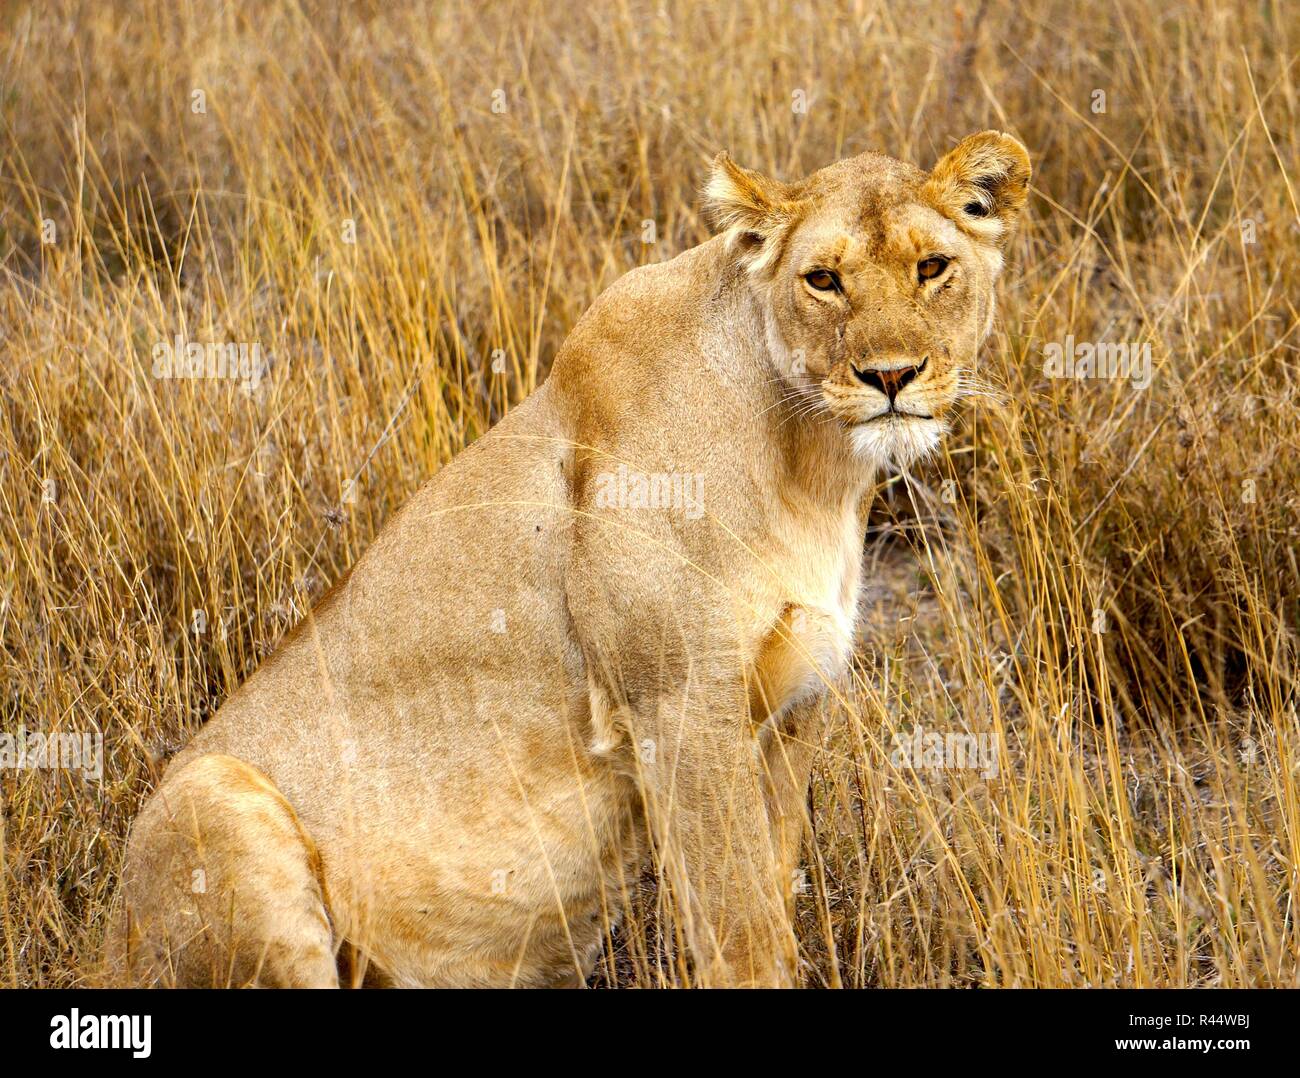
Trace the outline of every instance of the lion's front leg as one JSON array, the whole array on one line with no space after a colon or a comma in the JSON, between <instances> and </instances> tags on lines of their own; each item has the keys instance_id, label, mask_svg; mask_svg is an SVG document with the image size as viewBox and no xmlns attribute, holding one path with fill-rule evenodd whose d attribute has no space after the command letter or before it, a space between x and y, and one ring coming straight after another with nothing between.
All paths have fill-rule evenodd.
<instances>
[{"instance_id":1,"label":"lion's front leg","mask_svg":"<svg viewBox=\"0 0 1300 1078\"><path fill-rule=\"evenodd\" d=\"M707 986L780 986L792 983L795 966L794 936L786 913L778 862L767 811L761 747L747 716L731 697L711 701L698 697L662 703L652 715L633 715L639 747L639 775L657 858L671 889L694 962L697 983Z\"/></svg>"},{"instance_id":2,"label":"lion's front leg","mask_svg":"<svg viewBox=\"0 0 1300 1078\"><path fill-rule=\"evenodd\" d=\"M765 725L761 741L762 747L766 803L788 917L793 919L795 897L802 889L803 876L799 866L801 846L809 825L808 792L814 758L821 745L824 720L821 702L815 700L796 705L784 716Z\"/></svg>"}]
</instances>

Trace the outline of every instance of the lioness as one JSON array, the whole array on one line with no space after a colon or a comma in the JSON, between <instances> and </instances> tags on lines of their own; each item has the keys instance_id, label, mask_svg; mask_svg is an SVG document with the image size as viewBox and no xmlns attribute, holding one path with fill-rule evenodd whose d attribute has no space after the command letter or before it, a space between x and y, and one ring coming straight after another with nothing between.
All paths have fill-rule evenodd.
<instances>
[{"instance_id":1,"label":"lioness","mask_svg":"<svg viewBox=\"0 0 1300 1078\"><path fill-rule=\"evenodd\" d=\"M994 287L1031 172L1024 146L992 130L966 138L929 171L869 152L785 184L717 157L705 194L721 234L667 262L630 271L596 301L561 347L547 382L436 476L387 524L352 571L179 753L133 826L110 953L132 981L169 984L579 985L590 973L630 883L652 856L676 905L697 984L792 984L797 954L787 907L803 830L811 758L821 740L818 699L850 659L864 540L858 507L878 465L904 463L934 448L994 317Z\"/></svg>"}]
</instances>

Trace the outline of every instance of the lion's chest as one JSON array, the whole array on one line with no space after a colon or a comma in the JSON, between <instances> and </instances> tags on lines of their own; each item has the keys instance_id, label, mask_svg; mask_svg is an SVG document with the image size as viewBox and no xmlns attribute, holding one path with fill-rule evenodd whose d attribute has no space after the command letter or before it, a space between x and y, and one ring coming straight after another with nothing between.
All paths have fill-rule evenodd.
<instances>
[{"instance_id":1,"label":"lion's chest","mask_svg":"<svg viewBox=\"0 0 1300 1078\"><path fill-rule=\"evenodd\" d=\"M779 714L797 704L824 694L846 671L853 649L861 574L861 536L856 510L831 519L814 522L821 527L790 527L781 546L769 608L776 612L761 640L752 668L751 708L765 717Z\"/></svg>"}]
</instances>

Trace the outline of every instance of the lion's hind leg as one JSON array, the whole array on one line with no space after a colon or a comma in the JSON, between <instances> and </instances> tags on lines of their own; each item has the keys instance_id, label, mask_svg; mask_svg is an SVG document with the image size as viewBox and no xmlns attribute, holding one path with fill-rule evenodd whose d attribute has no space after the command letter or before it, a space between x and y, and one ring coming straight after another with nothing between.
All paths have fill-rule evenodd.
<instances>
[{"instance_id":1,"label":"lion's hind leg","mask_svg":"<svg viewBox=\"0 0 1300 1078\"><path fill-rule=\"evenodd\" d=\"M167 776L138 816L128 845L121 906L110 947L111 961L121 975L136 983L185 986L338 986L337 967L316 849L287 800L262 772L234 757L216 754L197 757Z\"/></svg>"}]
</instances>

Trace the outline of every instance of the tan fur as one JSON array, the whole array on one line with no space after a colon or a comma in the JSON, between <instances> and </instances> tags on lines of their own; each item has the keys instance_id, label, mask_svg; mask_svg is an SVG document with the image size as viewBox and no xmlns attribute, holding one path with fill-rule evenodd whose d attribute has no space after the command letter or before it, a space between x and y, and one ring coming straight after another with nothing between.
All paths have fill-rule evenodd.
<instances>
[{"instance_id":1,"label":"tan fur","mask_svg":"<svg viewBox=\"0 0 1300 1078\"><path fill-rule=\"evenodd\" d=\"M706 194L723 234L669 262L632 271L607 290L572 331L543 386L427 484L385 527L348 577L227 702L171 766L132 829L113 949L125 976L144 983L303 984L376 982L399 985L540 985L582 982L629 884L651 853L680 908L697 982L709 984L784 984L794 980L795 950L788 912L812 756L820 740L818 699L848 664L860 579L862 498L877 465L908 460L934 446L992 320L994 279L1030 174L1023 146L991 131L965 140L929 173L874 153L839 162L797 183L778 183L719 158ZM609 496L619 467L702 481L700 513L683 502L648 510ZM927 363L900 395L890 416L885 395L853 371L898 373ZM953 260L940 282L919 282L916 262L938 253ZM818 267L839 274L839 290L817 291L805 276Z\"/></svg>"}]
</instances>

